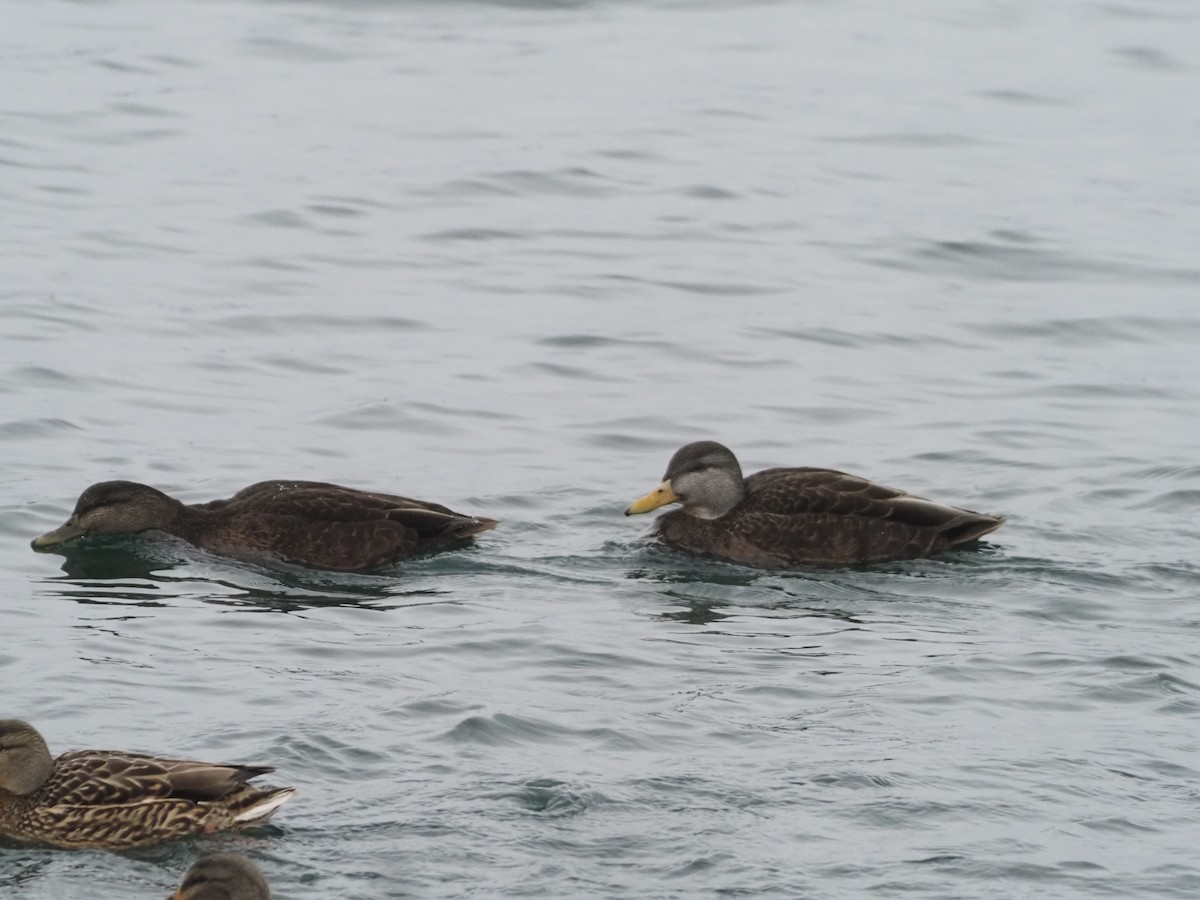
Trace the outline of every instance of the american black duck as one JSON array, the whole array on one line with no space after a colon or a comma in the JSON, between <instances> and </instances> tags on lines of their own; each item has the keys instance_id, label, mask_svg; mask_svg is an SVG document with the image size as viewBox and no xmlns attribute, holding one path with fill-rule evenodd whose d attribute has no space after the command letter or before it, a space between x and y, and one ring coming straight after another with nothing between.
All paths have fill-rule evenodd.
<instances>
[{"instance_id":1,"label":"american black duck","mask_svg":"<svg viewBox=\"0 0 1200 900\"><path fill-rule=\"evenodd\" d=\"M682 508L658 517L657 534L669 546L741 564L762 567L872 563L929 556L954 546L976 540L999 527L1005 519L942 505L841 472L817 468L771 468L744 478L734 453L715 441L700 441L684 446L673 455L660 486L625 509L625 515L645 513L671 503L680 503Z\"/></svg>"},{"instance_id":2,"label":"american black duck","mask_svg":"<svg viewBox=\"0 0 1200 900\"><path fill-rule=\"evenodd\" d=\"M246 784L249 779L273 771L272 767L219 764L160 758L141 754L100 750L71 751L53 760L41 735L28 722L0 719L0 836L62 848L122 850L200 834L251 827L263 823L295 792L291 787L261 790Z\"/></svg>"},{"instance_id":3,"label":"american black duck","mask_svg":"<svg viewBox=\"0 0 1200 900\"><path fill-rule=\"evenodd\" d=\"M302 566L332 570L362 570L384 565L418 553L446 548L496 526L496 520L462 515L438 504L318 482L298 481L265 481L246 487L228 499L186 505L154 488L125 480L94 484L82 493L70 518L61 527L34 539L31 546L40 551L88 535L129 534L152 530L165 532L214 553L251 560L274 559Z\"/></svg>"},{"instance_id":4,"label":"american black duck","mask_svg":"<svg viewBox=\"0 0 1200 900\"><path fill-rule=\"evenodd\" d=\"M197 860L188 871L178 889L166 900L270 900L272 894L262 873L253 863L236 853L222 852L205 855Z\"/></svg>"}]
</instances>

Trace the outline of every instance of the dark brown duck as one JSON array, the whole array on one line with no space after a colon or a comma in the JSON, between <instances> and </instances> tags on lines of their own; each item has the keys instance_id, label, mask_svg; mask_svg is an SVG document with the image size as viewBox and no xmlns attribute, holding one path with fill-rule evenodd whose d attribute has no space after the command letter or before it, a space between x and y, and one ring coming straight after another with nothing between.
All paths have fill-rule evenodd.
<instances>
[{"instance_id":1,"label":"dark brown duck","mask_svg":"<svg viewBox=\"0 0 1200 900\"><path fill-rule=\"evenodd\" d=\"M238 854L230 852L220 852L206 855L197 860L189 869L179 887L167 900L271 900L270 888L260 870L251 862Z\"/></svg>"},{"instance_id":2,"label":"dark brown duck","mask_svg":"<svg viewBox=\"0 0 1200 900\"><path fill-rule=\"evenodd\" d=\"M67 849L127 849L202 834L241 829L264 823L295 791L290 788L260 790L246 783L251 778L274 771L271 767L218 764L163 758L119 751L78 750L52 758L42 737L30 724L19 720L0 720L0 836Z\"/></svg>"},{"instance_id":3,"label":"dark brown duck","mask_svg":"<svg viewBox=\"0 0 1200 900\"><path fill-rule=\"evenodd\" d=\"M270 481L253 484L227 499L188 505L148 486L123 480L94 484L82 493L70 518L60 527L31 541L33 548L43 550L88 535L131 534L158 529L214 553L247 559L272 559L303 566L333 570L362 570L384 565L419 553L448 548L497 525L496 520L459 514L442 505L381 493L364 491L327 483L302 481Z\"/></svg>"},{"instance_id":4,"label":"dark brown duck","mask_svg":"<svg viewBox=\"0 0 1200 900\"><path fill-rule=\"evenodd\" d=\"M771 468L744 478L737 460L731 450L711 440L687 444L673 455L660 486L625 509L626 515L642 514L677 501L683 508L658 517L657 534L668 546L745 565L764 567L872 563L929 556L978 539L1000 527L1005 519L943 505L839 471L816 468Z\"/></svg>"}]
</instances>

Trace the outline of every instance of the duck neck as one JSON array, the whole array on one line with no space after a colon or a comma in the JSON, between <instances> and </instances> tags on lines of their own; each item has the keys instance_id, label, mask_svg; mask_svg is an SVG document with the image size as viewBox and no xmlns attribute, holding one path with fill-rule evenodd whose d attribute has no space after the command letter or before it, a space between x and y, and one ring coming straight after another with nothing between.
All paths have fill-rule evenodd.
<instances>
[{"instance_id":1,"label":"duck neck","mask_svg":"<svg viewBox=\"0 0 1200 900\"><path fill-rule=\"evenodd\" d=\"M189 505L178 502L171 518L162 528L166 532L194 543L220 521L221 517L219 512L205 508L204 505Z\"/></svg>"},{"instance_id":2,"label":"duck neck","mask_svg":"<svg viewBox=\"0 0 1200 900\"><path fill-rule=\"evenodd\" d=\"M744 482L739 474L729 471L708 472L703 480L697 480L695 487L690 490L683 508L686 513L694 517L707 520L719 519L731 512L743 499L745 492Z\"/></svg>"}]
</instances>

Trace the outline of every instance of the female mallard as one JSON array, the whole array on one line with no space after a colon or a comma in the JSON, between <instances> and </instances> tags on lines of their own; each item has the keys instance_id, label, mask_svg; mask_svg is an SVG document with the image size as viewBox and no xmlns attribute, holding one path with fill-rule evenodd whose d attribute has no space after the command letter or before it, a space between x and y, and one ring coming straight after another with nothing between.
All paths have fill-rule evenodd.
<instances>
[{"instance_id":1,"label":"female mallard","mask_svg":"<svg viewBox=\"0 0 1200 900\"><path fill-rule=\"evenodd\" d=\"M71 751L53 760L42 737L32 726L20 720L0 720L0 836L68 849L128 849L199 834L253 827L266 821L295 791L291 788L260 790L245 783L251 778L274 771L271 767L218 764L171 759L114 751L90 750Z\"/></svg>"},{"instance_id":2,"label":"female mallard","mask_svg":"<svg viewBox=\"0 0 1200 900\"><path fill-rule=\"evenodd\" d=\"M222 852L209 854L198 859L188 871L178 889L166 900L271 900L270 888L260 870L252 863L236 853Z\"/></svg>"},{"instance_id":3,"label":"female mallard","mask_svg":"<svg viewBox=\"0 0 1200 900\"><path fill-rule=\"evenodd\" d=\"M660 486L625 509L625 515L641 514L676 501L683 507L659 517L656 531L665 543L685 550L751 566L773 567L819 564L858 564L924 557L979 538L998 528L1005 519L942 505L838 471L815 468L772 468L743 478L738 461L730 449L710 440L687 444L673 455Z\"/></svg>"},{"instance_id":4,"label":"female mallard","mask_svg":"<svg viewBox=\"0 0 1200 900\"><path fill-rule=\"evenodd\" d=\"M45 549L79 537L98 534L129 534L158 529L214 553L253 560L272 559L309 567L334 570L360 570L384 565L417 553L445 548L496 526L496 520L460 515L441 505L380 493L363 491L326 483L302 481L267 481L248 486L228 499L187 505L151 487L127 481L111 481L92 485L81 494L73 513L64 525L31 541L35 549Z\"/></svg>"}]
</instances>

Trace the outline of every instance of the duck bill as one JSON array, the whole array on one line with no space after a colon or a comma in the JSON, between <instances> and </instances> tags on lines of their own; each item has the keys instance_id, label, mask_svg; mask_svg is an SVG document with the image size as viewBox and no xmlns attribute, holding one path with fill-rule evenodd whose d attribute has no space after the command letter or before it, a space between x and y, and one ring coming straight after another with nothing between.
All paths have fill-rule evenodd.
<instances>
[{"instance_id":1,"label":"duck bill","mask_svg":"<svg viewBox=\"0 0 1200 900\"><path fill-rule=\"evenodd\" d=\"M679 498L674 491L669 479L664 481L649 493L630 504L625 511L626 516L642 514L649 512L671 503L677 502Z\"/></svg>"},{"instance_id":2,"label":"duck bill","mask_svg":"<svg viewBox=\"0 0 1200 900\"><path fill-rule=\"evenodd\" d=\"M50 548L82 536L86 533L85 529L69 521L56 529L34 538L31 543L32 547L37 550Z\"/></svg>"}]
</instances>

